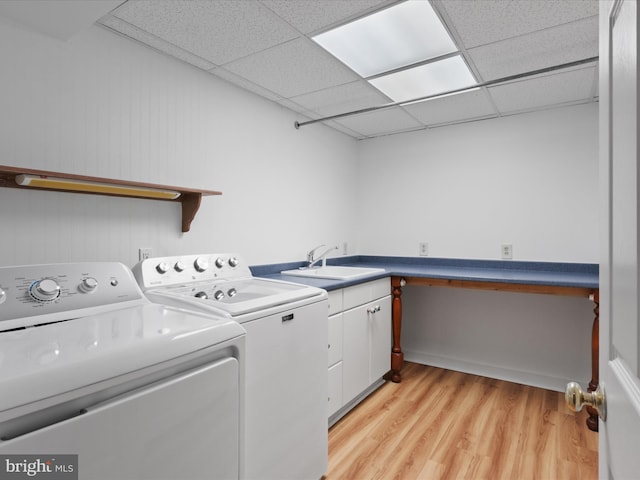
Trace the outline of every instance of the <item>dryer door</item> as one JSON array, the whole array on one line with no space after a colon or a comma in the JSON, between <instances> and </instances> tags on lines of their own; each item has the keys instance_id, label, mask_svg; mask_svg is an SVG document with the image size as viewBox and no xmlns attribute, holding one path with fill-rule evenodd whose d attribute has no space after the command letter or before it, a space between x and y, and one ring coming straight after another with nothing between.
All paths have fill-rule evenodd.
<instances>
[{"instance_id":1,"label":"dryer door","mask_svg":"<svg viewBox=\"0 0 640 480\"><path fill-rule=\"evenodd\" d=\"M195 370L189 371L115 398L86 410L79 416L0 443L0 456L11 454L28 454L53 456L51 454L78 454L78 478L89 478L97 480L127 479L131 478L153 480L168 479L200 480L205 478L220 479L237 479L239 475L240 409L239 386L239 364L236 358L225 358Z\"/></svg>"}]
</instances>

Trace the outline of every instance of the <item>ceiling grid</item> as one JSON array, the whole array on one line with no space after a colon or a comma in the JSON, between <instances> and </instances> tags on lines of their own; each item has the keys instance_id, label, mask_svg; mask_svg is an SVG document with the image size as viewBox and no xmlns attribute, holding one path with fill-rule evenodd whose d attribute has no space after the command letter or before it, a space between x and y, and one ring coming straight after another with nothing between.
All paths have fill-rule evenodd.
<instances>
[{"instance_id":1,"label":"ceiling grid","mask_svg":"<svg viewBox=\"0 0 640 480\"><path fill-rule=\"evenodd\" d=\"M127 0L98 21L103 26L197 67L298 113L300 123L364 109L383 106L394 102L351 69L320 47L312 38L333 28L404 2L385 0L247 0ZM461 55L479 83L598 56L598 0L486 0L474 2L463 0L432 0L431 4L451 35ZM474 90L412 104L323 121L327 125L355 138L360 139L556 107L597 101L597 58L590 63Z\"/></svg>"}]
</instances>

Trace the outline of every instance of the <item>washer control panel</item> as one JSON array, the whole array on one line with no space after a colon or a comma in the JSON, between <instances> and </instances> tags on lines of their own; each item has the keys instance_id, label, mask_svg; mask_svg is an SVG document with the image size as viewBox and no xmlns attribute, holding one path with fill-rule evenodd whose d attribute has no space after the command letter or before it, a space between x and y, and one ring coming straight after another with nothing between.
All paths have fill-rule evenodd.
<instances>
[{"instance_id":1,"label":"washer control panel","mask_svg":"<svg viewBox=\"0 0 640 480\"><path fill-rule=\"evenodd\" d=\"M92 262L88 263L54 264L7 267L0 267L0 330L5 330L7 325L15 325L19 319L43 315L61 314L73 311L138 300L145 300L130 270L121 263ZM34 319L25 321L23 327L37 323ZM47 321L57 321L57 318L48 318Z\"/></svg>"},{"instance_id":2,"label":"washer control panel","mask_svg":"<svg viewBox=\"0 0 640 480\"><path fill-rule=\"evenodd\" d=\"M239 255L226 253L224 254L210 254L149 258L142 261L133 267L134 276L143 290L160 286L170 286L194 281L217 280L228 280L252 277L250 269Z\"/></svg>"}]
</instances>

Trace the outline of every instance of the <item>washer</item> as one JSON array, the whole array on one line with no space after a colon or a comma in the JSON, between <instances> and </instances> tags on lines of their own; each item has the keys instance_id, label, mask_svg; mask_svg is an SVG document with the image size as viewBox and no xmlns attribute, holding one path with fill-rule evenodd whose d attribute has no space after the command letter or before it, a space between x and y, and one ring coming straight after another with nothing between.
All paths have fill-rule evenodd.
<instances>
[{"instance_id":1,"label":"washer","mask_svg":"<svg viewBox=\"0 0 640 480\"><path fill-rule=\"evenodd\" d=\"M325 474L328 460L327 397L327 373L328 299L324 290L308 286L253 277L244 260L238 254L207 254L146 259L132 269L147 298L162 304L186 308L214 315L224 315L240 323L246 331L246 418L245 441L246 478L250 480L290 480L319 479Z\"/></svg>"},{"instance_id":2,"label":"washer","mask_svg":"<svg viewBox=\"0 0 640 480\"><path fill-rule=\"evenodd\" d=\"M0 267L0 477L3 468L18 471L29 464L62 472L76 469L81 479L237 479L241 476L245 331L237 322L154 304L144 297L129 269L120 263L81 263ZM67 455L78 456L70 464Z\"/></svg>"}]
</instances>

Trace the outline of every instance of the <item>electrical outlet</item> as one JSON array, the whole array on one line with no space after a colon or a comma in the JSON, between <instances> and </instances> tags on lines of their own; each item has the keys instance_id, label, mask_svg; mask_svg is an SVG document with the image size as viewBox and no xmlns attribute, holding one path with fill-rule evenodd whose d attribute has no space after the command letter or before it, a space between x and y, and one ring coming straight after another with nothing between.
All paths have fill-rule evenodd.
<instances>
[{"instance_id":1,"label":"electrical outlet","mask_svg":"<svg viewBox=\"0 0 640 480\"><path fill-rule=\"evenodd\" d=\"M151 258L152 254L152 248L148 247L146 248L139 248L139 261L142 261L146 259Z\"/></svg>"},{"instance_id":2,"label":"electrical outlet","mask_svg":"<svg viewBox=\"0 0 640 480\"><path fill-rule=\"evenodd\" d=\"M420 243L419 244L419 255L422 256L428 256L428 243L426 242L422 242Z\"/></svg>"},{"instance_id":3,"label":"electrical outlet","mask_svg":"<svg viewBox=\"0 0 640 480\"><path fill-rule=\"evenodd\" d=\"M512 259L513 257L513 248L512 244L502 244L501 247L501 258L504 259Z\"/></svg>"}]
</instances>

